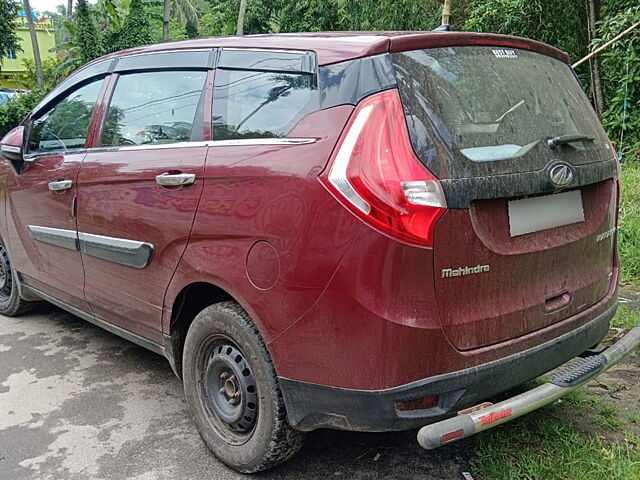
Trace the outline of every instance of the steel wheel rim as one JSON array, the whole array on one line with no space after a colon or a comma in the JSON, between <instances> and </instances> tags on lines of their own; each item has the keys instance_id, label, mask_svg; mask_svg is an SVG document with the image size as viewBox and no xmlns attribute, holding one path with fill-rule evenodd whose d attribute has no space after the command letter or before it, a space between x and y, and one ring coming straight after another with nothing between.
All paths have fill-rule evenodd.
<instances>
[{"instance_id":1,"label":"steel wheel rim","mask_svg":"<svg viewBox=\"0 0 640 480\"><path fill-rule=\"evenodd\" d=\"M5 302L9 300L13 289L13 282L11 266L9 261L8 254L4 245L0 244L0 301Z\"/></svg>"},{"instance_id":2,"label":"steel wheel rim","mask_svg":"<svg viewBox=\"0 0 640 480\"><path fill-rule=\"evenodd\" d=\"M253 372L242 351L228 338L221 336L209 337L199 348L197 360L197 381L198 399L210 425L228 444L241 445L248 441L255 428L258 415L258 402L257 387Z\"/></svg>"}]
</instances>

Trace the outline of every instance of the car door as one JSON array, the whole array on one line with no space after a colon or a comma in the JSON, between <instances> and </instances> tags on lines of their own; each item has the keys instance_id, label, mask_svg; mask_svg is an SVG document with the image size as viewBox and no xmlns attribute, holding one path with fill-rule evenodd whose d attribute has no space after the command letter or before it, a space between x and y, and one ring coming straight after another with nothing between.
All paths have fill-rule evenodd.
<instances>
[{"instance_id":1,"label":"car door","mask_svg":"<svg viewBox=\"0 0 640 480\"><path fill-rule=\"evenodd\" d=\"M202 188L202 177L207 146L203 139L204 130L211 125L203 123L205 103L207 77L212 76L204 62L200 69L157 69L141 71L126 71L114 74L114 86L101 130L99 144L90 149L79 172L78 183L78 236L85 272L85 296L96 316L158 343L162 342L161 319L164 294L187 243Z\"/></svg>"},{"instance_id":2,"label":"car door","mask_svg":"<svg viewBox=\"0 0 640 480\"><path fill-rule=\"evenodd\" d=\"M84 275L80 253L77 248L75 206L77 191L77 176L86 152L85 147L94 107L101 91L103 79L89 79L63 94L34 115L28 122L25 160L20 171L8 179L7 190L7 211L9 239L13 264L23 282L41 292L67 304L83 310L89 309L83 295Z\"/></svg>"}]
</instances>

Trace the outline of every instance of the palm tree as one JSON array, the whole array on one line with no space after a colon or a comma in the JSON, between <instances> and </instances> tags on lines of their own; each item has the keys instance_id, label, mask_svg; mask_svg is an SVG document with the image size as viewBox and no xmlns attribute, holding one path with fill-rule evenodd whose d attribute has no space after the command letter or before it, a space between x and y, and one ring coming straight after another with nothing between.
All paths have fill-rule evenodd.
<instances>
[{"instance_id":1,"label":"palm tree","mask_svg":"<svg viewBox=\"0 0 640 480\"><path fill-rule=\"evenodd\" d=\"M246 9L247 0L240 0L240 4L238 18L237 22L236 35L243 35L244 19L245 19Z\"/></svg>"},{"instance_id":2,"label":"palm tree","mask_svg":"<svg viewBox=\"0 0 640 480\"><path fill-rule=\"evenodd\" d=\"M184 24L188 21L194 24L197 24L198 12L193 3L192 0L163 0L163 41L165 42L169 40L169 27L172 11L175 17L177 17L181 24Z\"/></svg>"},{"instance_id":3,"label":"palm tree","mask_svg":"<svg viewBox=\"0 0 640 480\"><path fill-rule=\"evenodd\" d=\"M42 63L40 55L39 46L32 15L31 6L30 8L29 0L23 0L23 5L27 19L28 27L31 39L33 52L36 75L36 81L39 89L44 88L44 79Z\"/></svg>"}]
</instances>

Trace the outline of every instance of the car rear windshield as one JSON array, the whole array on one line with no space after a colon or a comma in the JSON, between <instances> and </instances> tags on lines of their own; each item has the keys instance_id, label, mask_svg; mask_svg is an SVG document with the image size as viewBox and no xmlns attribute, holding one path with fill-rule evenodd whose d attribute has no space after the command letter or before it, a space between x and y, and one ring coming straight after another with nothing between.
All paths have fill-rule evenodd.
<instances>
[{"instance_id":1,"label":"car rear windshield","mask_svg":"<svg viewBox=\"0 0 640 480\"><path fill-rule=\"evenodd\" d=\"M562 155L562 159L573 164L582 164L610 159L612 155L604 132L574 74L568 65L551 57L525 50L484 47L456 47L409 51L392 55L397 79L414 149L425 165L441 178L459 178L529 171L541 169L556 155ZM590 138L563 145L553 152L547 145L548 139L565 135L582 135Z\"/></svg>"}]
</instances>

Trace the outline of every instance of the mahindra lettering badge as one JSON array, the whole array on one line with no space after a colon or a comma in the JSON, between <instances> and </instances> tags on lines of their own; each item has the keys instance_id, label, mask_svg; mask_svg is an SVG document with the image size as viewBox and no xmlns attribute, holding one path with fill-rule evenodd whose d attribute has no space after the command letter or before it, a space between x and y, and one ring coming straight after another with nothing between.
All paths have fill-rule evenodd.
<instances>
[{"instance_id":1,"label":"mahindra lettering badge","mask_svg":"<svg viewBox=\"0 0 640 480\"><path fill-rule=\"evenodd\" d=\"M557 164L550 169L549 172L550 179L553 184L559 187L563 187L569 185L573 180L574 176L573 169L569 165L565 164Z\"/></svg>"}]
</instances>

